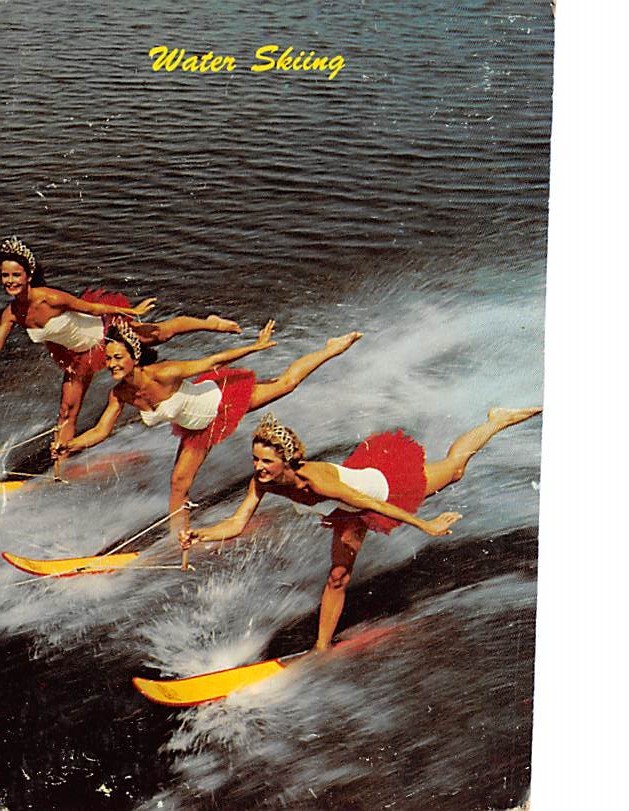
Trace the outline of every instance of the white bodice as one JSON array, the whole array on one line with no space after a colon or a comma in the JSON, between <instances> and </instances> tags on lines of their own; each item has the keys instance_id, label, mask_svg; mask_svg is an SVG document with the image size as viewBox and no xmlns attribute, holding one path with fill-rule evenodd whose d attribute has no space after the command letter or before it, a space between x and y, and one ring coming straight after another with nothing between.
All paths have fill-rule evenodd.
<instances>
[{"instance_id":1,"label":"white bodice","mask_svg":"<svg viewBox=\"0 0 629 811\"><path fill-rule=\"evenodd\" d=\"M338 471L341 482L358 491L381 501L386 501L389 494L389 488L387 480L383 473L375 468L353 469L337 465L333 465ZM300 513L315 513L321 515L328 515L337 509L349 512L360 512L361 510L336 500L327 499L313 505L309 505L293 502L294 509Z\"/></svg>"},{"instance_id":2,"label":"white bodice","mask_svg":"<svg viewBox=\"0 0 629 811\"><path fill-rule=\"evenodd\" d=\"M165 400L157 404L153 411L140 411L141 418L145 425L150 427L163 422L175 423L181 427L191 430L201 430L207 427L217 414L222 397L219 387L212 381L207 380L196 384L187 381L183 381L178 391Z\"/></svg>"},{"instance_id":3,"label":"white bodice","mask_svg":"<svg viewBox=\"0 0 629 811\"><path fill-rule=\"evenodd\" d=\"M46 341L50 341L76 352L85 352L102 342L104 335L104 327L101 317L70 311L66 311L60 315L50 318L43 328L27 328L26 332L34 343L42 343Z\"/></svg>"}]
</instances>

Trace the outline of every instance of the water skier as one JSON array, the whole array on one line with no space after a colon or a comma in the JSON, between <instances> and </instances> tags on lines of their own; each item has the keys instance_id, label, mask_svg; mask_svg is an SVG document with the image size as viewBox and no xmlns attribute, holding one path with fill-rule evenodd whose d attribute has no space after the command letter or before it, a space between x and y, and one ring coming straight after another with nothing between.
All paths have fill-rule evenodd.
<instances>
[{"instance_id":1,"label":"water skier","mask_svg":"<svg viewBox=\"0 0 629 811\"><path fill-rule=\"evenodd\" d=\"M357 556L368 529L387 534L401 523L406 523L434 536L451 534L450 527L462 517L458 512L446 512L427 520L414 515L424 499L462 478L469 459L498 432L541 413L541 408L515 409L495 408L489 411L487 420L456 439L444 459L426 463L423 447L400 431L376 434L363 441L341 465L306 461L304 446L295 432L277 422L272 414L265 415L254 433L252 446L254 473L243 501L232 516L214 525L180 533L180 546L185 550L200 542L215 542L218 550L221 543L242 533L266 494L271 493L291 499L298 511L318 513L323 516L322 523L332 528L331 567L321 598L318 637L314 649L321 650L329 647L344 606L345 595Z\"/></svg>"},{"instance_id":2,"label":"water skier","mask_svg":"<svg viewBox=\"0 0 629 811\"><path fill-rule=\"evenodd\" d=\"M205 319L182 316L154 323L141 323L131 319L142 317L154 307L155 298L147 298L133 308L122 294L87 290L80 299L61 290L45 286L43 277L33 252L15 236L4 240L0 246L1 280L5 292L14 299L4 310L0 319L0 351L4 347L7 337L16 324L24 328L34 343L45 343L51 357L64 372L58 421L58 439L62 442L70 440L75 434L79 411L94 374L105 368L104 333L112 316L120 315L129 317L141 343L148 346L163 343L180 334L196 331L241 332L236 322L213 315Z\"/></svg>"},{"instance_id":3,"label":"water skier","mask_svg":"<svg viewBox=\"0 0 629 811\"><path fill-rule=\"evenodd\" d=\"M91 447L103 441L110 435L124 405L128 404L138 409L144 423L149 426L168 421L173 424L173 432L181 438L171 479L170 514L178 511L185 502L197 472L212 447L227 438L235 429L245 414L265 406L293 391L301 382L325 362L347 350L363 334L355 332L328 340L325 346L296 360L277 378L268 382L257 382L255 372L240 368L221 368L227 363L276 345L272 337L275 322L271 320L261 331L256 342L238 349L231 349L196 360L154 362L130 325L121 320L109 329L105 348L107 367L117 384L110 393L108 404L95 427L67 442L58 444L53 454L58 457ZM172 531L176 533L182 522L181 514L171 522ZM187 381L191 377L197 377L194 382Z\"/></svg>"}]
</instances>

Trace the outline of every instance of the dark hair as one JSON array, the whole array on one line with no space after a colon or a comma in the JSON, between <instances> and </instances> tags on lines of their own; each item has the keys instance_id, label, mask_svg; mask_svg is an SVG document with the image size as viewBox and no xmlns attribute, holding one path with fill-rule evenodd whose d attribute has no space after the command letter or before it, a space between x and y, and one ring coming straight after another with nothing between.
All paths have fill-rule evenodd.
<instances>
[{"instance_id":1,"label":"dark hair","mask_svg":"<svg viewBox=\"0 0 629 811\"><path fill-rule=\"evenodd\" d=\"M7 261L11 261L20 265L24 270L29 278L29 284L33 287L44 286L45 282L43 270L30 249L23 243L15 237L3 240L0 252L0 263Z\"/></svg>"},{"instance_id":2,"label":"dark hair","mask_svg":"<svg viewBox=\"0 0 629 811\"><path fill-rule=\"evenodd\" d=\"M137 358L133 347L129 340L126 338L116 326L113 325L108 328L106 335L106 340L123 344L126 348L132 358L136 359L139 366L146 366L156 362L158 359L158 355L155 349L144 344L140 344L140 356Z\"/></svg>"}]
</instances>

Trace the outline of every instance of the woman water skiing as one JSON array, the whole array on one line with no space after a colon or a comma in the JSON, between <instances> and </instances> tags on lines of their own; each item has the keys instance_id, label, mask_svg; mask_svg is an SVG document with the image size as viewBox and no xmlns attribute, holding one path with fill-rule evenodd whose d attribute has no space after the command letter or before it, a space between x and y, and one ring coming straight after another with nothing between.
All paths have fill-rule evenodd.
<instances>
[{"instance_id":1,"label":"woman water skiing","mask_svg":"<svg viewBox=\"0 0 629 811\"><path fill-rule=\"evenodd\" d=\"M540 408L518 409L495 408L490 410L486 421L462 435L453 443L444 459L426 463L423 447L401 432L376 434L361 443L342 465L306 461L304 446L295 432L277 422L271 413L264 416L254 434L252 443L254 474L242 503L231 517L211 526L180 533L180 546L185 550L200 542L215 542L218 550L222 542L237 536L244 530L265 495L269 493L285 497L294 502L297 510L314 512L324 516L322 522L333 529L331 552L332 565L321 599L318 637L314 648L321 651L330 645L344 605L345 595L357 556L368 529L387 534L402 522L435 536L450 534L450 527L462 517L458 512L446 512L427 520L414 515L423 500L461 478L471 457L499 431L528 419L541 412Z\"/></svg>"},{"instance_id":2,"label":"woman water skiing","mask_svg":"<svg viewBox=\"0 0 629 811\"><path fill-rule=\"evenodd\" d=\"M363 335L356 332L328 340L324 347L296 360L277 378L269 382L257 382L254 372L247 369L218 368L225 364L276 345L272 338L275 321L270 320L261 331L257 341L251 345L218 353L198 360L152 362L132 327L122 320L110 327L105 349L107 366L117 384L110 393L108 405L94 428L65 443L59 443L54 450L55 457L73 453L100 443L110 435L124 405L128 404L138 409L145 424L150 426L167 421L173 423L173 431L181 438L171 479L170 514L177 513L185 502L196 474L211 448L230 436L246 413L263 407L293 391L301 382L326 361L344 352ZM171 530L176 533L183 520L181 515L172 519ZM186 380L191 377L197 377L193 384Z\"/></svg>"},{"instance_id":3,"label":"woman water skiing","mask_svg":"<svg viewBox=\"0 0 629 811\"><path fill-rule=\"evenodd\" d=\"M144 315L154 307L155 298L148 298L133 308L122 294L87 291L81 299L57 289L45 286L42 274L32 251L15 236L4 240L0 246L1 279L5 292L14 299L4 310L0 319L0 350L4 347L7 337L16 324L24 328L34 343L45 343L52 358L64 371L58 422L58 439L62 442L68 441L75 435L77 418L85 395L95 373L105 368L104 334L111 316L120 315L136 318ZM154 323L142 323L131 321L142 343L148 345L164 343L176 335L194 331L241 332L237 323L214 316L203 319L186 316L180 316L168 320Z\"/></svg>"}]
</instances>

